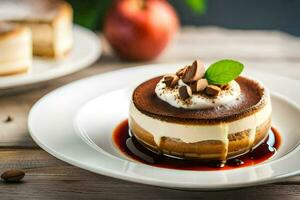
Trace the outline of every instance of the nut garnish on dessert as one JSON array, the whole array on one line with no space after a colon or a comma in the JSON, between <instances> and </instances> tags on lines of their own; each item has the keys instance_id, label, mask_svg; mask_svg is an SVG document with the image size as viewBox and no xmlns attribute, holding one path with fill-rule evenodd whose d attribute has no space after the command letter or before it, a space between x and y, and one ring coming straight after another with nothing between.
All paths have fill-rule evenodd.
<instances>
[{"instance_id":1,"label":"nut garnish on dessert","mask_svg":"<svg viewBox=\"0 0 300 200\"><path fill-rule=\"evenodd\" d=\"M170 87L172 88L176 85L178 84L178 80L179 80L178 76L171 74L172 75L167 75L165 76L163 82L167 85L165 86Z\"/></svg>"},{"instance_id":2,"label":"nut garnish on dessert","mask_svg":"<svg viewBox=\"0 0 300 200\"><path fill-rule=\"evenodd\" d=\"M231 60L222 60L210 65L206 71L203 63L199 61L195 61L189 66L184 67L173 74L153 78L143 83L136 88L133 94L130 109L129 126L134 137L147 148L161 152L165 154L182 158L206 160L219 160L223 161L245 153L254 148L262 142L266 136L270 127L271 117L271 103L269 95L266 89L257 81L244 77L239 76L243 69L243 64L237 61Z\"/></svg>"},{"instance_id":3,"label":"nut garnish on dessert","mask_svg":"<svg viewBox=\"0 0 300 200\"><path fill-rule=\"evenodd\" d=\"M200 79L196 81L195 80L192 84L191 82L191 88L194 93L201 92L208 86L208 83L206 79Z\"/></svg>"},{"instance_id":4,"label":"nut garnish on dessert","mask_svg":"<svg viewBox=\"0 0 300 200\"><path fill-rule=\"evenodd\" d=\"M192 95L192 91L190 87L186 85L182 86L180 86L179 89L179 93L180 99L181 97L184 101L185 100L191 97Z\"/></svg>"},{"instance_id":5,"label":"nut garnish on dessert","mask_svg":"<svg viewBox=\"0 0 300 200\"><path fill-rule=\"evenodd\" d=\"M221 88L217 87L219 86L213 85L208 85L205 89L205 93L208 95L212 96L216 96L219 95L220 91L221 93Z\"/></svg>"},{"instance_id":6,"label":"nut garnish on dessert","mask_svg":"<svg viewBox=\"0 0 300 200\"><path fill-rule=\"evenodd\" d=\"M194 109L214 107L230 103L235 104L240 93L240 89L238 84L234 80L241 72L243 68L242 64L236 61L230 60L223 60L213 64L205 71L204 63L196 60L192 64L181 69L174 74L169 74L163 77L156 87L155 92L159 98L173 106L178 107ZM228 70L219 67L224 65L231 66L226 68ZM225 74L224 77L219 74ZM187 103L186 99L190 99ZM191 88L191 93L189 92ZM222 87L218 86L222 85Z\"/></svg>"},{"instance_id":7,"label":"nut garnish on dessert","mask_svg":"<svg viewBox=\"0 0 300 200\"><path fill-rule=\"evenodd\" d=\"M192 65L187 67L184 71L184 72L181 78L186 83L188 83L199 80L200 78L204 77L205 73L205 69L204 64L197 60L195 61L194 61Z\"/></svg>"}]
</instances>

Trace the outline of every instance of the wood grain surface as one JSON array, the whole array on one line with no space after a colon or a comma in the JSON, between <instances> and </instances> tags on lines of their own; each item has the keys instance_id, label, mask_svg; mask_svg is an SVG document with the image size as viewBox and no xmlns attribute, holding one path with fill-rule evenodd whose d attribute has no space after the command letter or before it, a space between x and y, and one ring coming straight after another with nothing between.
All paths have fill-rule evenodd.
<instances>
[{"instance_id":1,"label":"wood grain surface","mask_svg":"<svg viewBox=\"0 0 300 200\"><path fill-rule=\"evenodd\" d=\"M208 192L185 191L161 188L132 183L92 173L62 162L41 149L33 142L29 135L27 127L27 116L33 104L44 95L53 90L72 81L101 73L149 63L135 63L121 61L114 56L105 41L102 39L105 51L102 57L94 64L86 69L68 76L13 92L5 91L0 98L0 174L7 169L20 168L27 172L24 181L18 184L8 184L0 183L0 199L119 199L241 199L300 199L300 176L293 177L282 182L236 190ZM202 58L206 63L221 58L234 58L242 61L248 67L268 73L278 74L300 80L300 39L280 32L272 31L237 31L211 27L201 28L185 27L178 35L175 41L160 58L150 63L171 63ZM12 116L12 122L4 122L7 116Z\"/></svg>"}]
</instances>

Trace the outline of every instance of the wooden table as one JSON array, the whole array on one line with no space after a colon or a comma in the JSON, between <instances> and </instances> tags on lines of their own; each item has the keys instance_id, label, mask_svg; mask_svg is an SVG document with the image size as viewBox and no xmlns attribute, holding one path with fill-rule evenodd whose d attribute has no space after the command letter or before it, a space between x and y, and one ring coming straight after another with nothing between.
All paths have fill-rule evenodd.
<instances>
[{"instance_id":1,"label":"wooden table","mask_svg":"<svg viewBox=\"0 0 300 200\"><path fill-rule=\"evenodd\" d=\"M0 97L0 170L0 174L7 169L16 168L24 169L26 175L23 182L18 184L0 184L0 199L91 199L173 199L200 199L204 198L215 199L219 198L226 199L238 198L245 199L300 199L300 176L294 177L278 183L236 190L215 192L192 192L153 187L124 181L95 174L67 164L55 158L37 146L29 136L27 128L27 115L32 105L45 94L69 82L92 75L127 67L144 64L138 63L122 62L112 55L104 40L105 51L103 56L91 67L71 75L42 84L39 88L33 89L20 93L10 94ZM213 27L199 28L186 27L182 29L176 40L160 58L152 63L175 62L200 58L208 62L222 58L234 58L242 61L248 68L252 68L270 73L274 73L300 80L300 38L293 37L283 33L268 31L233 31ZM12 116L12 121L8 123L3 122L8 115Z\"/></svg>"}]
</instances>

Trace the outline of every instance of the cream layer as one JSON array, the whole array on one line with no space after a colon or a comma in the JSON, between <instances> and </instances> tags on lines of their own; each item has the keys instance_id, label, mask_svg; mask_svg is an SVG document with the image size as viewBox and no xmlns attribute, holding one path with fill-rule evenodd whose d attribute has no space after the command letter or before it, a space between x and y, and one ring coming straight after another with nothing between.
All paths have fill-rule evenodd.
<instances>
[{"instance_id":1,"label":"cream layer","mask_svg":"<svg viewBox=\"0 0 300 200\"><path fill-rule=\"evenodd\" d=\"M130 107L130 112L129 123L131 118L140 126L148 132L152 134L155 142L158 146L162 137L167 137L179 139L186 143L192 143L210 140L214 140L221 141L226 145L228 145L228 135L244 131L250 129L250 133L249 138L252 144L255 138L256 128L257 127L267 121L270 117L272 112L270 99L268 95L266 100L267 102L265 106L261 109L255 113L247 117L234 121L227 123L222 123L215 125L207 125L183 124L168 122L153 118L142 113L136 108L133 102L131 102Z\"/></svg>"},{"instance_id":2,"label":"cream layer","mask_svg":"<svg viewBox=\"0 0 300 200\"><path fill-rule=\"evenodd\" d=\"M65 54L66 52L72 48L73 44L73 29L72 16L66 15L64 15L60 18L61 19L56 21L54 33L54 46L56 54L58 57Z\"/></svg>"},{"instance_id":3,"label":"cream layer","mask_svg":"<svg viewBox=\"0 0 300 200\"><path fill-rule=\"evenodd\" d=\"M23 29L19 32L15 33L13 31L11 37L5 37L1 39L0 40L0 74L4 74L18 71L23 70L30 67L32 63L32 46L31 33L29 29L27 28L21 28Z\"/></svg>"},{"instance_id":4,"label":"cream layer","mask_svg":"<svg viewBox=\"0 0 300 200\"><path fill-rule=\"evenodd\" d=\"M32 60L30 59L21 59L23 60L18 60L6 62L0 62L0 75L3 74L5 74L11 72L23 71L23 69L29 69L32 63Z\"/></svg>"},{"instance_id":5,"label":"cream layer","mask_svg":"<svg viewBox=\"0 0 300 200\"><path fill-rule=\"evenodd\" d=\"M36 47L45 47L52 48L54 52L55 56L59 57L62 55L72 47L73 42L72 27L72 23L71 19L66 19L66 17L61 17L55 24L51 25L47 23L42 23L38 24L32 23L26 23L25 25L29 27L31 29L33 42L33 46Z\"/></svg>"},{"instance_id":6,"label":"cream layer","mask_svg":"<svg viewBox=\"0 0 300 200\"><path fill-rule=\"evenodd\" d=\"M33 46L34 45L38 46L41 45L51 46L53 43L54 38L53 33L53 29L51 25L47 23L24 23L24 25L30 28L32 33Z\"/></svg>"},{"instance_id":7,"label":"cream layer","mask_svg":"<svg viewBox=\"0 0 300 200\"><path fill-rule=\"evenodd\" d=\"M2 66L2 62L6 62L6 63L10 61L23 60L23 59L27 60L32 58L32 43L30 30L26 28L23 29L25 30L23 30L17 34L16 33L12 33L12 34L16 34L11 37L3 38L2 40L0 39L0 63Z\"/></svg>"}]
</instances>

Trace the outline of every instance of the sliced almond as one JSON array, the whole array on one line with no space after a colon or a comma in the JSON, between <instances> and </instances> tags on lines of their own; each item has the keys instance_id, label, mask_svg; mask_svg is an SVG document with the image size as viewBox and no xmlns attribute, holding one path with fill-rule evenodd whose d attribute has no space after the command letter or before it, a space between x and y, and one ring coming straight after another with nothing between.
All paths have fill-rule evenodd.
<instances>
[{"instance_id":1,"label":"sliced almond","mask_svg":"<svg viewBox=\"0 0 300 200\"><path fill-rule=\"evenodd\" d=\"M218 86L212 85L208 85L205 90L205 92L206 94L211 96L215 96L219 95L219 94L221 90Z\"/></svg>"},{"instance_id":2,"label":"sliced almond","mask_svg":"<svg viewBox=\"0 0 300 200\"><path fill-rule=\"evenodd\" d=\"M183 81L187 83L189 83L200 79L204 77L205 73L205 69L204 64L199 61L200 60L195 60L192 65L187 67L187 68L182 76Z\"/></svg>"},{"instance_id":3,"label":"sliced almond","mask_svg":"<svg viewBox=\"0 0 300 200\"><path fill-rule=\"evenodd\" d=\"M192 92L200 92L204 90L208 85L208 83L206 79L201 79L199 80L198 80L194 82L192 82L190 88L191 86Z\"/></svg>"},{"instance_id":4,"label":"sliced almond","mask_svg":"<svg viewBox=\"0 0 300 200\"><path fill-rule=\"evenodd\" d=\"M164 83L165 83L167 87L171 87L172 88L176 85L178 84L178 80L179 80L178 76L175 75L175 74L172 74L164 76L163 84Z\"/></svg>"},{"instance_id":5,"label":"sliced almond","mask_svg":"<svg viewBox=\"0 0 300 200\"><path fill-rule=\"evenodd\" d=\"M188 86L181 86L179 89L179 95L181 99L185 100L191 97L192 95L192 91L190 87Z\"/></svg>"},{"instance_id":6,"label":"sliced almond","mask_svg":"<svg viewBox=\"0 0 300 200\"><path fill-rule=\"evenodd\" d=\"M182 77L185 72L187 68L188 67L186 67L179 69L176 73L176 74L180 79Z\"/></svg>"}]
</instances>

